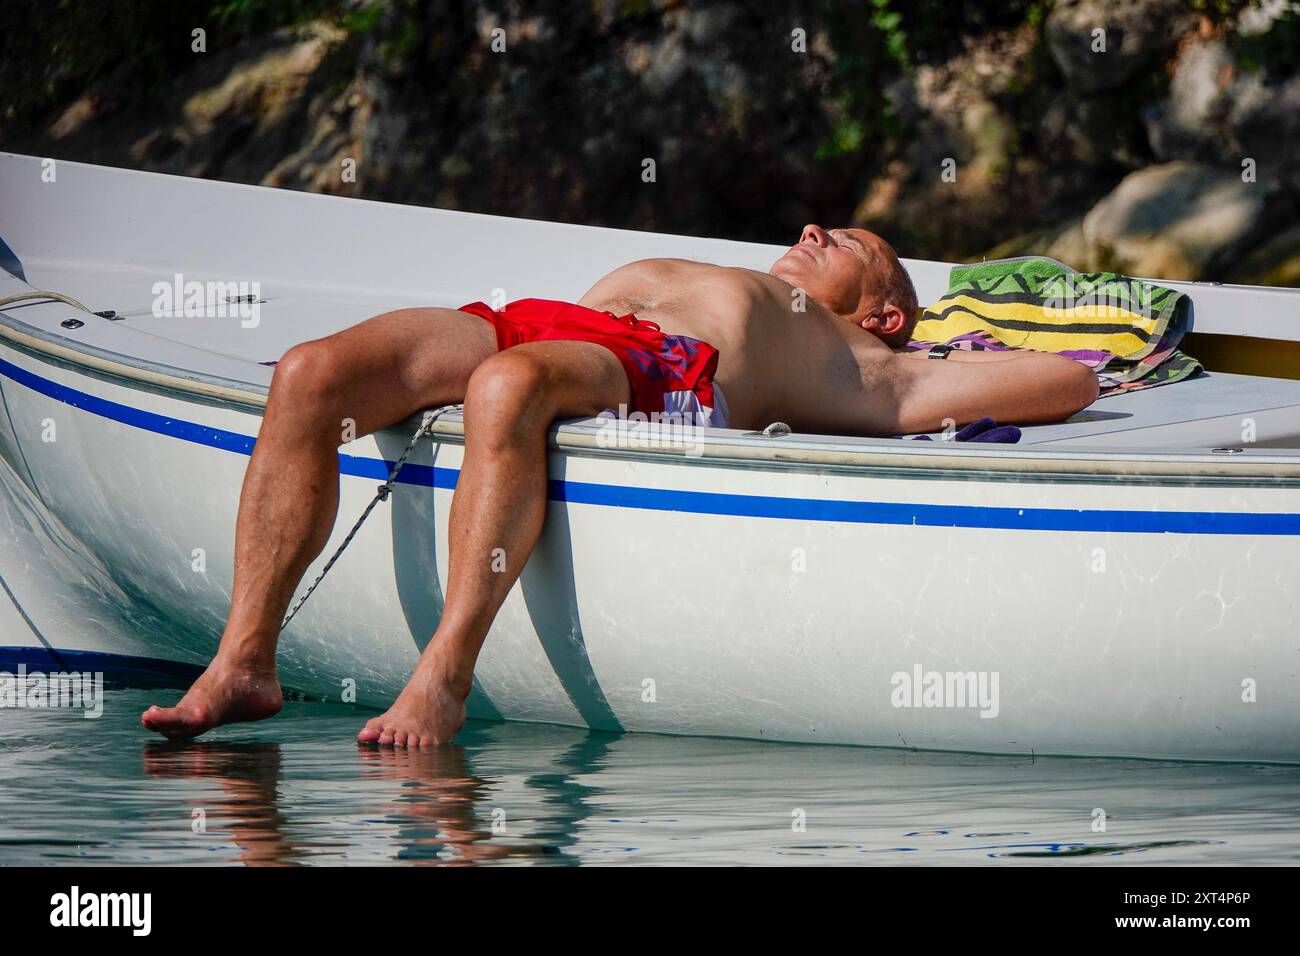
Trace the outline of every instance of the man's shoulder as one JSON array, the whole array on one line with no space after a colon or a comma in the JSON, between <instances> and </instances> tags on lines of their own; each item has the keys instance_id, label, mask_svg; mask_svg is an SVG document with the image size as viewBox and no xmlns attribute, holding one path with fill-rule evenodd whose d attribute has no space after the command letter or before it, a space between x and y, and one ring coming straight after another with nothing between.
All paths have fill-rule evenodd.
<instances>
[{"instance_id":1,"label":"man's shoulder","mask_svg":"<svg viewBox=\"0 0 1300 956\"><path fill-rule=\"evenodd\" d=\"M784 285L767 273L739 266L726 266L713 263L683 259L653 259L643 261L645 268L653 271L657 279L679 285L702 282L715 289L749 290L757 292Z\"/></svg>"},{"instance_id":2,"label":"man's shoulder","mask_svg":"<svg viewBox=\"0 0 1300 956\"><path fill-rule=\"evenodd\" d=\"M765 282L771 280L770 276L747 269L677 258L649 258L630 262L606 274L583 297L579 304L602 308L646 309L662 307L672 299L684 295L733 296L739 294L752 298L762 295Z\"/></svg>"},{"instance_id":3,"label":"man's shoulder","mask_svg":"<svg viewBox=\"0 0 1300 956\"><path fill-rule=\"evenodd\" d=\"M611 274L626 271L633 271L641 273L655 272L660 273L697 273L727 271L747 271L745 270L734 270L712 263L680 258L650 258L632 261L614 270Z\"/></svg>"}]
</instances>

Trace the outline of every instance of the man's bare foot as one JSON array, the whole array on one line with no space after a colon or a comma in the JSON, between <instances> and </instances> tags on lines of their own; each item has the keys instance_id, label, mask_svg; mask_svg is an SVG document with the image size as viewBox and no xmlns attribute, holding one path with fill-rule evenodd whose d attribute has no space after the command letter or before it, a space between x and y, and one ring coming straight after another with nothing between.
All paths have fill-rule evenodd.
<instances>
[{"instance_id":1,"label":"man's bare foot","mask_svg":"<svg viewBox=\"0 0 1300 956\"><path fill-rule=\"evenodd\" d=\"M418 670L392 706L384 714L369 721L358 735L358 743L414 747L449 742L465 723L467 689L462 692L445 679Z\"/></svg>"},{"instance_id":2,"label":"man's bare foot","mask_svg":"<svg viewBox=\"0 0 1300 956\"><path fill-rule=\"evenodd\" d=\"M282 695L275 670L225 663L218 658L214 660L174 707L164 708L154 705L142 714L141 723L145 728L171 738L195 737L223 724L261 720L275 715L282 708Z\"/></svg>"}]
</instances>

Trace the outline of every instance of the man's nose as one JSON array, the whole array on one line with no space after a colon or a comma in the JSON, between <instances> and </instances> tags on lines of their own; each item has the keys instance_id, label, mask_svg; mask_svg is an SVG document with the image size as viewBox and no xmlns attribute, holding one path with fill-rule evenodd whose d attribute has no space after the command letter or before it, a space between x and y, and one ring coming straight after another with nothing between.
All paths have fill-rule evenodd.
<instances>
[{"instance_id":1,"label":"man's nose","mask_svg":"<svg viewBox=\"0 0 1300 956\"><path fill-rule=\"evenodd\" d=\"M801 233L800 242L805 243L810 242L821 247L827 247L830 243L830 237L828 233L817 224L807 224Z\"/></svg>"}]
</instances>

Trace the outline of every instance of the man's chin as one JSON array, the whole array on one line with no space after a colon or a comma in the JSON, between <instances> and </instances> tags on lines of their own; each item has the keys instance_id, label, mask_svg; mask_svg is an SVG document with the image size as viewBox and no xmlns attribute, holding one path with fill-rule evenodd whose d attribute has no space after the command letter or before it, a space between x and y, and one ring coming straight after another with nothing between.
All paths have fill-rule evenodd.
<instances>
[{"instance_id":1,"label":"man's chin","mask_svg":"<svg viewBox=\"0 0 1300 956\"><path fill-rule=\"evenodd\" d=\"M788 262L789 254L776 261L768 271L770 275L788 283L793 286L799 286L799 272L797 268L791 268L792 264Z\"/></svg>"}]
</instances>

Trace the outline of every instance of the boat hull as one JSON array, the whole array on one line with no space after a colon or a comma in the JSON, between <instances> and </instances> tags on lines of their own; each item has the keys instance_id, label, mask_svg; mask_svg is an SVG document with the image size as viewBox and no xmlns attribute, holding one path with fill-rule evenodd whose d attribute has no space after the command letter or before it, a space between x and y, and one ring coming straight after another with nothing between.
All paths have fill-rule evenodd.
<instances>
[{"instance_id":1,"label":"boat hull","mask_svg":"<svg viewBox=\"0 0 1300 956\"><path fill-rule=\"evenodd\" d=\"M1295 483L958 470L820 466L779 461L749 462L596 447L552 451L551 497L543 539L493 626L477 669L470 716L561 723L602 729L974 751L1266 760L1300 760L1300 649L1294 637L1300 579L1300 520ZM168 626L148 638L150 657L196 666L212 655L228 609L238 492L260 421L260 411L116 377L0 342L0 454L129 600L149 606ZM447 567L447 515L463 449L453 437L420 446L390 501L376 511L282 638L280 660L284 685L309 695L382 707L396 695L438 622ZM340 519L325 553L333 550L409 436L390 430L343 448ZM103 631L64 622L55 639L63 650L105 650Z\"/></svg>"}]
</instances>

